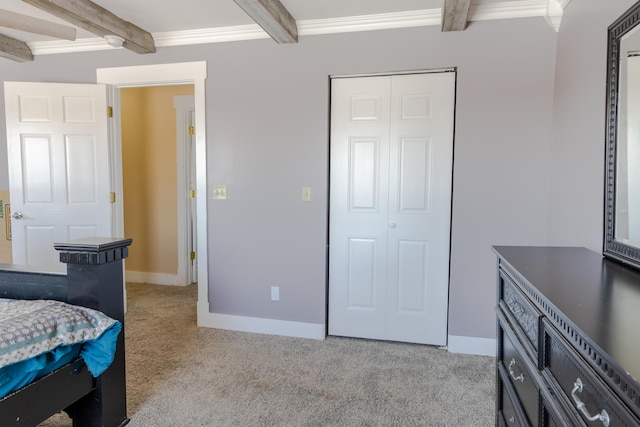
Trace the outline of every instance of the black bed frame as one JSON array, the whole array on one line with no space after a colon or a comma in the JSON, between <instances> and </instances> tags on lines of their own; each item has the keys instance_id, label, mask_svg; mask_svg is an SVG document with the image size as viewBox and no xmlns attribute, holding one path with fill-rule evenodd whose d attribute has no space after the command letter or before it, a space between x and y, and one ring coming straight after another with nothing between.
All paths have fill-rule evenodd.
<instances>
[{"instance_id":1,"label":"black bed frame","mask_svg":"<svg viewBox=\"0 0 640 427\"><path fill-rule=\"evenodd\" d=\"M129 421L126 410L126 383L125 376L123 259L127 257L131 239L90 238L54 245L60 254L60 261L67 264L67 273L51 273L38 271L21 266L0 264L0 298L25 299L54 299L99 310L123 324L123 329L118 338L115 357L111 366L98 378L93 378L80 358L69 364L5 397L0 400L0 426L34 426L64 409L73 420L73 425L79 427L116 427L126 425Z\"/></svg>"}]
</instances>

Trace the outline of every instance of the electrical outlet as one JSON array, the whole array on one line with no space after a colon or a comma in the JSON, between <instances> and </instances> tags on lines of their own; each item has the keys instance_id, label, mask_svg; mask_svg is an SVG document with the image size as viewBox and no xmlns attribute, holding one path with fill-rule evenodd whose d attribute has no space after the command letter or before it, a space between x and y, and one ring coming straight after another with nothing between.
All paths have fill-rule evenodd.
<instances>
[{"instance_id":1,"label":"electrical outlet","mask_svg":"<svg viewBox=\"0 0 640 427\"><path fill-rule=\"evenodd\" d=\"M215 184L213 188L213 199L218 200L226 200L227 198L227 186L224 184Z\"/></svg>"},{"instance_id":2,"label":"electrical outlet","mask_svg":"<svg viewBox=\"0 0 640 427\"><path fill-rule=\"evenodd\" d=\"M279 290L279 286L271 286L271 300L274 301L279 301L280 299Z\"/></svg>"}]
</instances>

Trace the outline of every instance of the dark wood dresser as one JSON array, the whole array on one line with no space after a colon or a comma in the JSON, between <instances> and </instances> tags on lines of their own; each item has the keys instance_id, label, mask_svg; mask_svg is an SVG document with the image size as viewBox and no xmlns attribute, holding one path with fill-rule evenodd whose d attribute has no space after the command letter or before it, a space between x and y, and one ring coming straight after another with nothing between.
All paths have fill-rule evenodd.
<instances>
[{"instance_id":1,"label":"dark wood dresser","mask_svg":"<svg viewBox=\"0 0 640 427\"><path fill-rule=\"evenodd\" d=\"M640 271L608 259L584 248L495 246L494 250L498 256L496 426L640 426Z\"/></svg>"}]
</instances>

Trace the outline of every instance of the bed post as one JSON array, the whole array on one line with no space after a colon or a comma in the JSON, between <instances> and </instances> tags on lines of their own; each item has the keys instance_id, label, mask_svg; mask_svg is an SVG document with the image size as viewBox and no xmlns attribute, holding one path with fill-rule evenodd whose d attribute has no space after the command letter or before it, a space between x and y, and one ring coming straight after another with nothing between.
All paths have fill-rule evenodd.
<instances>
[{"instance_id":1,"label":"bed post","mask_svg":"<svg viewBox=\"0 0 640 427\"><path fill-rule=\"evenodd\" d=\"M97 380L97 389L69 407L67 411L74 421L74 426L94 426L114 427L123 426L129 422L126 411L126 395L124 325L124 281L123 259L127 257L131 239L97 238L87 238L53 245L60 253L60 261L67 264L68 302L99 310L111 317L123 323L123 328L118 338L116 351L113 363Z\"/></svg>"}]
</instances>

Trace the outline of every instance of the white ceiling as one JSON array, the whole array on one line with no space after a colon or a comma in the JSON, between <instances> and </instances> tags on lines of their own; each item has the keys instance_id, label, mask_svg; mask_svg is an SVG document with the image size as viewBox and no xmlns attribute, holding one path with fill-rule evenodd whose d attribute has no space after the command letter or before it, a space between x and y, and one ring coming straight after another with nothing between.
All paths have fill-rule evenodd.
<instances>
[{"instance_id":1,"label":"white ceiling","mask_svg":"<svg viewBox=\"0 0 640 427\"><path fill-rule=\"evenodd\" d=\"M242 28L256 25L253 20L232 0L92 0L125 20L129 21L150 32L156 41L156 46L190 44L184 34L194 30L205 30L219 33L233 28L236 34ZM426 24L435 25L439 18L440 9L444 0L280 0L298 23L300 35L305 36L305 24L314 28L324 25L328 32L334 32L326 22L336 23L335 18L352 18L351 23L367 15L376 15L397 21L407 20L405 12L413 12ZM492 19L526 16L544 16L548 0L472 0L469 20ZM46 36L0 27L0 33L27 42L35 54L65 51L90 50L90 41L103 42L97 40L95 35L77 28L77 42L60 41ZM0 0L0 8L69 26L72 25L20 0ZM202 37L201 42L227 41L232 39L208 40ZM182 37L184 42L175 42L176 35ZM376 29L372 27L362 26L362 29ZM358 26L353 26L350 31L356 31ZM396 26L409 26L406 22ZM72 47L84 44L82 48ZM418 26L420 21L414 20ZM243 38L259 38L255 36Z\"/></svg>"}]
</instances>

